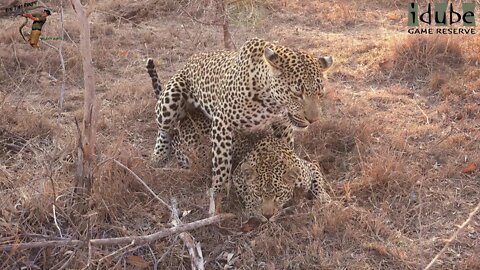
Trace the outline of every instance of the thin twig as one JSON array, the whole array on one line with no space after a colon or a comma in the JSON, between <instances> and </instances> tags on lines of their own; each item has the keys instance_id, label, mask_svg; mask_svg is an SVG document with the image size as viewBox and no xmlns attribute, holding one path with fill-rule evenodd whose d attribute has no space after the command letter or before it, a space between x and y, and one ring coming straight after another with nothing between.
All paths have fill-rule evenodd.
<instances>
[{"instance_id":1,"label":"thin twig","mask_svg":"<svg viewBox=\"0 0 480 270\"><path fill-rule=\"evenodd\" d=\"M54 223L58 231L61 238L63 238L62 232L57 220L56 209L56 201L57 199L55 187L53 177L53 172L50 166L49 169L49 177L52 188L53 196L52 205L52 209L54 221Z\"/></svg>"},{"instance_id":2,"label":"thin twig","mask_svg":"<svg viewBox=\"0 0 480 270\"><path fill-rule=\"evenodd\" d=\"M480 210L480 202L479 202L475 209L470 213L468 218L467 219L454 233L446 242L444 246L431 261L424 269L425 270L429 270L438 259L446 250L450 244L470 221L471 221L473 216Z\"/></svg>"},{"instance_id":3,"label":"thin twig","mask_svg":"<svg viewBox=\"0 0 480 270\"><path fill-rule=\"evenodd\" d=\"M153 269L156 270L158 269L158 261L155 255L155 254L152 249L150 245L148 245L149 250L153 259L154 266Z\"/></svg>"},{"instance_id":4,"label":"thin twig","mask_svg":"<svg viewBox=\"0 0 480 270\"><path fill-rule=\"evenodd\" d=\"M59 233L61 238L63 238L63 236L59 225L57 221L56 213L56 209L55 202L52 206L52 210L54 219L54 223ZM56 200L55 196L54 199L55 200Z\"/></svg>"},{"instance_id":5,"label":"thin twig","mask_svg":"<svg viewBox=\"0 0 480 270\"><path fill-rule=\"evenodd\" d=\"M417 104L416 105L423 115L425 116L427 125L431 124L430 123L429 117L428 116L421 107Z\"/></svg>"},{"instance_id":6,"label":"thin twig","mask_svg":"<svg viewBox=\"0 0 480 270\"><path fill-rule=\"evenodd\" d=\"M178 240L178 238L175 238L173 241L173 242L166 251L162 255L158 260L157 265L161 263L171 251L175 245Z\"/></svg>"},{"instance_id":7,"label":"thin twig","mask_svg":"<svg viewBox=\"0 0 480 270\"><path fill-rule=\"evenodd\" d=\"M63 110L64 99L65 93L65 77L66 73L65 68L65 63L63 55L64 34L64 19L63 4L63 0L61 2L61 11L60 15L61 21L61 29L62 33L61 38L59 49L58 51L60 59L62 70L62 79L60 91L59 104L59 112L62 112Z\"/></svg>"},{"instance_id":8,"label":"thin twig","mask_svg":"<svg viewBox=\"0 0 480 270\"><path fill-rule=\"evenodd\" d=\"M173 210L171 206L166 203L166 202L156 195L156 194L140 177L134 172L129 168L117 160L115 159L113 159L114 162L121 167L126 170L138 181L155 197L158 201L170 210L170 212L173 212Z\"/></svg>"},{"instance_id":9,"label":"thin twig","mask_svg":"<svg viewBox=\"0 0 480 270\"><path fill-rule=\"evenodd\" d=\"M76 251L72 251L71 255L70 256L65 262L66 263L61 264L63 265L59 267L58 270L61 270L66 269L74 257L75 257Z\"/></svg>"},{"instance_id":10,"label":"thin twig","mask_svg":"<svg viewBox=\"0 0 480 270\"><path fill-rule=\"evenodd\" d=\"M133 240L131 243L111 253L105 256L99 260L99 264L100 263L107 258L111 257L119 253L124 250L125 250L134 245L135 245L135 241Z\"/></svg>"},{"instance_id":11,"label":"thin twig","mask_svg":"<svg viewBox=\"0 0 480 270\"><path fill-rule=\"evenodd\" d=\"M204 270L204 262L203 255L201 249L200 243L195 241L192 235L186 232L183 232L178 235L182 240L187 248L191 259L191 268L197 270ZM113 159L114 162L134 176L134 178L142 184L159 202L168 208L171 212L173 228L177 228L183 225L179 217L178 213L177 202L175 198L171 198L171 206L169 205L154 192L140 177L129 168L117 160ZM112 253L106 257L108 257L117 253ZM131 245L135 244L133 241Z\"/></svg>"}]
</instances>

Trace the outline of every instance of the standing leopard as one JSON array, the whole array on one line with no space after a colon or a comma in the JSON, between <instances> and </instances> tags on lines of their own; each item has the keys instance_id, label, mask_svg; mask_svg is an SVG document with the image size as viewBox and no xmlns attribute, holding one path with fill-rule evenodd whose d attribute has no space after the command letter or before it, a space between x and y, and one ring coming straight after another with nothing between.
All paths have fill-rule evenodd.
<instances>
[{"instance_id":1,"label":"standing leopard","mask_svg":"<svg viewBox=\"0 0 480 270\"><path fill-rule=\"evenodd\" d=\"M204 156L208 149L204 146L209 145L212 124L210 119L198 108L191 107L186 110L185 116L179 120L172 133L171 140L171 151L168 156L164 156L162 160L157 161L164 166L174 158L180 168L188 170L191 168L191 158L189 154L197 153ZM268 134L272 134L278 138L287 140L292 136L288 133L290 130L282 128L284 119L275 122L267 129L253 133L245 133L235 132L235 138L232 149L232 167L235 168L239 161L245 157L247 153L251 151L256 142L262 139ZM161 83L153 59L149 58L147 61L147 70L152 82L153 91L157 100L161 97L162 91Z\"/></svg>"},{"instance_id":2,"label":"standing leopard","mask_svg":"<svg viewBox=\"0 0 480 270\"><path fill-rule=\"evenodd\" d=\"M323 57L317 58L303 52L255 38L247 41L238 52L216 52L199 54L192 57L181 70L168 81L164 91L160 95L155 109L159 130L154 150L154 160L163 160L170 155L172 148L172 134L177 124L193 107L198 108L211 120L212 164L212 193L217 194L228 180L231 170L233 137L235 131L248 132L262 130L272 122L282 118L288 119L285 129L305 128L320 118L319 100L324 94L324 73L333 63L332 57ZM216 208L211 203L210 214ZM293 136L289 140L293 142Z\"/></svg>"},{"instance_id":3,"label":"standing leopard","mask_svg":"<svg viewBox=\"0 0 480 270\"><path fill-rule=\"evenodd\" d=\"M273 136L267 136L259 141L234 170L232 177L236 193L237 193L244 203L247 213L250 218L255 217L263 221L271 220L272 217L277 215L282 208L294 197L294 193L299 191L303 194L310 193L317 199L322 202L327 202L331 201L330 197L326 191L326 183L318 166L295 155L289 144L282 140Z\"/></svg>"}]
</instances>

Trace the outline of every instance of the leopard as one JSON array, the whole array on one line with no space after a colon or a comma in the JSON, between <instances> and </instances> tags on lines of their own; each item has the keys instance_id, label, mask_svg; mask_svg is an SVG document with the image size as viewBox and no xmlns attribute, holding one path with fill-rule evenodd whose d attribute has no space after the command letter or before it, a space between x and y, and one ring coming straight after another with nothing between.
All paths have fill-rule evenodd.
<instances>
[{"instance_id":1,"label":"leopard","mask_svg":"<svg viewBox=\"0 0 480 270\"><path fill-rule=\"evenodd\" d=\"M232 149L235 132L256 132L264 129L280 119L286 119L281 127L285 130L305 129L321 117L320 101L326 92L324 85L326 71L331 67L334 59L330 56L317 57L302 51L256 38L252 38L244 43L238 51L221 51L202 53L192 56L186 63L167 83L164 90L160 93L155 109L158 132L153 153L154 162L166 159L172 152L172 135L179 122L186 117L193 108L199 109L210 121L210 137L212 157L212 180L211 191L216 201L221 200L220 193L231 176L232 164ZM210 204L210 215L214 214L216 205ZM293 136L287 138L293 145Z\"/></svg>"},{"instance_id":2,"label":"leopard","mask_svg":"<svg viewBox=\"0 0 480 270\"><path fill-rule=\"evenodd\" d=\"M304 197L317 199L320 203L329 203L332 201L327 191L327 183L323 175L319 166L314 162L308 161L299 157L285 140L282 140L274 136L268 135L259 141L234 170L232 176L235 192L245 205L246 215L249 218L255 218L263 222L272 221L281 214L284 207L292 204L292 201L298 201L299 197Z\"/></svg>"},{"instance_id":3,"label":"leopard","mask_svg":"<svg viewBox=\"0 0 480 270\"><path fill-rule=\"evenodd\" d=\"M198 108L191 107L186 110L185 116L179 120L172 133L172 150L168 156L164 156L163 159L158 161L165 167L169 162L174 161L179 168L185 170L190 170L192 166L192 158L188 155L194 153L201 158L205 157L208 152L207 146L209 143L209 136L211 133L211 120ZM233 154L232 169L252 150L256 142L262 139L268 135L272 135L278 138L287 140L293 136L290 134L291 130L283 128L285 119L281 119L271 124L270 128L252 133L246 133L236 132L232 150ZM154 59L148 57L146 67L151 81L154 95L157 100L161 97L162 90L160 78L157 72Z\"/></svg>"}]
</instances>

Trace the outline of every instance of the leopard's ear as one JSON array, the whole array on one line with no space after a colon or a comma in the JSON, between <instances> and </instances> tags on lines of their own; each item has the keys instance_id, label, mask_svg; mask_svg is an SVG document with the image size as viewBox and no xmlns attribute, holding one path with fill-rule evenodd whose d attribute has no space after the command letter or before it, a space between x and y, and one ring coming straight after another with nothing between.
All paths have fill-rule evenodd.
<instances>
[{"instance_id":1,"label":"leopard's ear","mask_svg":"<svg viewBox=\"0 0 480 270\"><path fill-rule=\"evenodd\" d=\"M251 181L255 179L257 175L257 174L254 168L250 163L246 162L240 166L240 167L242 174L245 178L246 181Z\"/></svg>"},{"instance_id":2,"label":"leopard's ear","mask_svg":"<svg viewBox=\"0 0 480 270\"><path fill-rule=\"evenodd\" d=\"M293 186L297 181L301 176L302 178L302 173L301 169L297 166L290 166L292 167L288 168L286 172L284 173L283 178L286 183Z\"/></svg>"},{"instance_id":3,"label":"leopard's ear","mask_svg":"<svg viewBox=\"0 0 480 270\"><path fill-rule=\"evenodd\" d=\"M332 66L333 62L333 57L331 56L326 56L322 57L319 57L318 59L323 69L327 70L328 69Z\"/></svg>"},{"instance_id":4,"label":"leopard's ear","mask_svg":"<svg viewBox=\"0 0 480 270\"><path fill-rule=\"evenodd\" d=\"M264 58L266 63L269 67L272 74L272 75L277 76L281 74L280 64L279 66L280 57L273 49L269 47L265 47L263 55Z\"/></svg>"}]
</instances>

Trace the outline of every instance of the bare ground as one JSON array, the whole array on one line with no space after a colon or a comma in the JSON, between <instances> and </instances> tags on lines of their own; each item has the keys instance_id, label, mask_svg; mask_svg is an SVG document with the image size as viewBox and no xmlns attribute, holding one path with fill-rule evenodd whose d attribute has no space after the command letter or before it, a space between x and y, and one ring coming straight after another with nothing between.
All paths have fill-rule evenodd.
<instances>
[{"instance_id":1,"label":"bare ground","mask_svg":"<svg viewBox=\"0 0 480 270\"><path fill-rule=\"evenodd\" d=\"M325 173L334 202L326 206L308 200L277 222L265 224L248 233L241 232L242 209L234 195L225 205L225 211L237 214L237 219L191 232L202 245L207 269L225 269L226 264L236 269L422 269L432 259L480 200L480 120L480 42L478 36L409 36L406 31L406 9L401 1L336 1L325 3L318 1L253 1L234 1L229 6L233 39L238 47L247 39L255 36L320 55L334 55L335 64L329 75L328 94L324 102L324 118L297 136L297 150L305 158L318 161ZM57 52L43 44L41 50L33 51L17 33L21 19L0 19L4 28L0 42L0 245L66 237L82 239L148 234L168 226L169 212L154 200L133 177L110 160L116 158L133 170L162 198L177 198L181 210L192 211L184 218L185 222L207 217L208 202L205 192L210 184L208 161L200 154L192 172L168 171L156 168L149 160L155 137L154 98L145 65L146 57L156 58L163 83L194 53L222 49L223 43L220 27L202 24L198 20L208 22L213 12L207 1L144 0L118 4L112 1L99 1L91 14L93 55L100 112L98 123L98 163L90 213L80 218L71 202L77 135L74 118L81 120L83 107L81 58L78 51L78 32L73 11L68 6L65 16L65 27L70 36L64 43L67 76L66 83L65 110L59 113L58 102L61 76L60 63ZM100 269L150 269L159 261L159 269L191 269L188 253L178 238L172 237L149 245L134 247L104 258L121 247L111 246L93 250L91 262ZM57 269L71 256L68 268L79 269L87 264L88 250L58 247L0 252L0 269ZM433 269L480 269L480 218L478 214L452 243ZM43 32L45 36L59 36L60 15L50 16ZM52 207L53 203L56 207L56 227ZM60 41L50 41L57 47Z\"/></svg>"}]
</instances>

